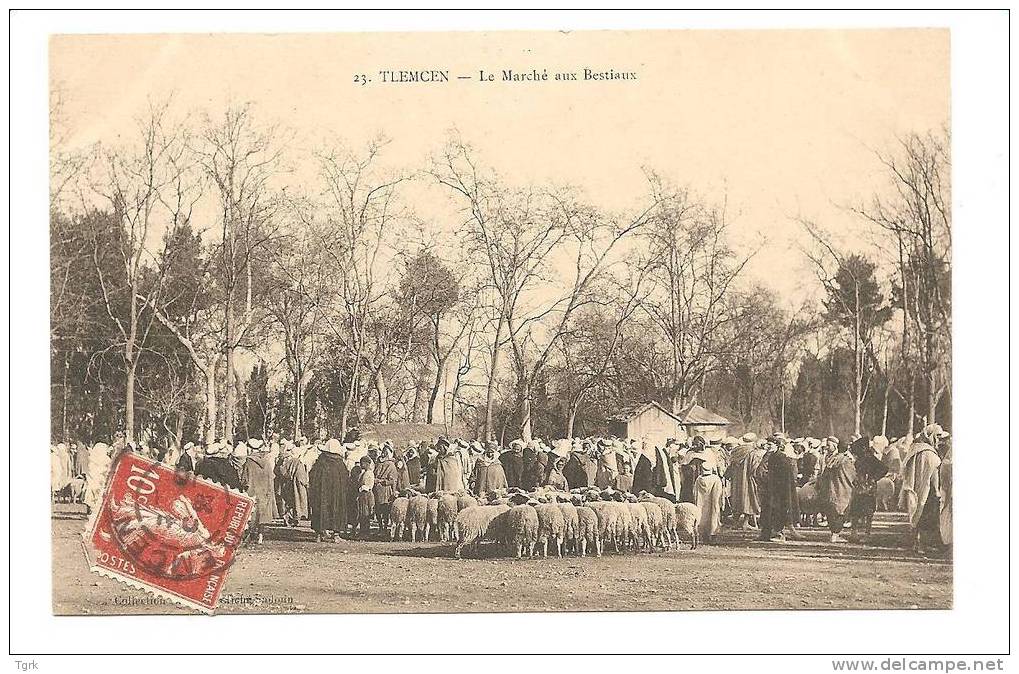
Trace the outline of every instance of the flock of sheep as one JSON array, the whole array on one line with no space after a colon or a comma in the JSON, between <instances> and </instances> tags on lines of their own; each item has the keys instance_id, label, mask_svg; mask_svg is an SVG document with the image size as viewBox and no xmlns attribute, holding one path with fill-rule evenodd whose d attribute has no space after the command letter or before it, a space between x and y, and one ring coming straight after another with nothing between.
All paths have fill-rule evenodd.
<instances>
[{"instance_id":1,"label":"flock of sheep","mask_svg":"<svg viewBox=\"0 0 1019 674\"><path fill-rule=\"evenodd\" d=\"M435 537L444 542L455 542L454 554L457 559L468 546L477 553L482 542L499 544L509 555L534 557L538 549L546 558L551 551L560 558L568 551L583 557L589 552L601 556L607 543L615 552L668 549L679 545L681 532L690 539L692 549L697 547L700 509L693 503L677 503L643 492L638 495L613 490L581 489L565 492L543 487L529 493L513 489L484 503L464 493L437 492L428 496L409 489L393 502L390 513L390 535L393 540L429 540Z\"/></svg>"}]
</instances>

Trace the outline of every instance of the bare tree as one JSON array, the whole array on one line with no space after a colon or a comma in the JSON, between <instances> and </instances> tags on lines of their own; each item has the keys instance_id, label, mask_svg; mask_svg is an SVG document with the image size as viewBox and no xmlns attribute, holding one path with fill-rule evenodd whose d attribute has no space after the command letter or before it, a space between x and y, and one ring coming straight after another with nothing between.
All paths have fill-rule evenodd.
<instances>
[{"instance_id":1,"label":"bare tree","mask_svg":"<svg viewBox=\"0 0 1019 674\"><path fill-rule=\"evenodd\" d=\"M367 366L371 341L371 324L376 310L386 295L387 287L385 274L391 242L397 235L395 228L402 216L396 200L398 185L408 177L401 175L381 176L380 154L387 141L379 137L369 143L362 154L336 147L318 154L319 171L324 187L325 220L315 230L339 286L336 311L325 317L326 325L352 357L351 375L341 412L341 435L346 434L353 404L359 388L361 372ZM376 378L376 389L381 366L377 358L373 368Z\"/></svg>"},{"instance_id":2,"label":"bare tree","mask_svg":"<svg viewBox=\"0 0 1019 674\"><path fill-rule=\"evenodd\" d=\"M924 380L927 396L927 421L936 421L938 405L945 391L950 390L951 314L951 206L949 138L947 130L941 133L912 134L900 140L894 153L876 153L888 177L887 189L875 196L870 204L852 210L876 226L889 237L898 273L897 298L904 315L901 346L904 361L915 360ZM910 432L913 417L910 413Z\"/></svg>"},{"instance_id":3,"label":"bare tree","mask_svg":"<svg viewBox=\"0 0 1019 674\"><path fill-rule=\"evenodd\" d=\"M180 177L182 158L188 147L183 127L168 121L168 102L150 104L146 116L138 121L138 147L106 150L103 154L102 174L97 180L96 190L108 203L117 218L119 229L112 231L96 229L92 234L92 254L105 306L122 339L122 356L126 371L125 394L125 432L129 441L135 438L135 386L139 360L156 317L151 308L157 303L162 281L161 270L151 249L151 240L158 239L156 228L166 222L163 216L164 193L171 190ZM122 276L108 278L108 267L102 260L108 249L113 250L122 264Z\"/></svg>"},{"instance_id":4,"label":"bare tree","mask_svg":"<svg viewBox=\"0 0 1019 674\"><path fill-rule=\"evenodd\" d=\"M486 437L491 437L492 380L498 367L498 353L503 338L510 343L516 380L521 438L530 439L532 388L576 311L598 300L597 284L606 268L613 262L613 250L647 223L651 207L631 218L612 219L576 201L568 192L535 189L511 190L500 185L493 177L481 177L467 146L454 138L433 174L463 200L468 216L461 232L468 250L484 261L496 324L485 426ZM549 266L569 269L565 279L549 275Z\"/></svg>"},{"instance_id":5,"label":"bare tree","mask_svg":"<svg viewBox=\"0 0 1019 674\"><path fill-rule=\"evenodd\" d=\"M647 282L652 288L641 306L668 342L671 353L669 395L673 412L694 401L706 378L718 366L718 354L725 327L735 319L725 301L730 289L739 277L751 256L738 257L726 241L727 220L725 207L705 205L693 197L688 190L676 188L654 173L649 171L648 179L653 202L657 205L649 224L642 234L647 246L647 254L639 264L647 268Z\"/></svg>"},{"instance_id":6,"label":"bare tree","mask_svg":"<svg viewBox=\"0 0 1019 674\"><path fill-rule=\"evenodd\" d=\"M250 104L228 108L221 119L207 118L197 148L198 158L218 197L219 231L216 255L218 284L222 294L221 300L224 310L224 345L225 369L224 438L233 440L238 389L236 355L254 322L257 307L254 301L255 283L254 261L260 250L274 235L279 226L274 220L283 202L271 183L281 170L281 152L275 127L262 130L256 126Z\"/></svg>"},{"instance_id":7,"label":"bare tree","mask_svg":"<svg viewBox=\"0 0 1019 674\"><path fill-rule=\"evenodd\" d=\"M311 381L325 346L324 316L334 299L335 283L325 255L314 235L303 226L304 218L294 218L296 226L288 228L284 235L268 247L269 257L268 285L264 301L270 321L277 331L277 336L282 344L283 356L290 378L294 400L294 437L301 436L306 414L304 403L307 387ZM299 209L308 204L292 204Z\"/></svg>"}]
</instances>

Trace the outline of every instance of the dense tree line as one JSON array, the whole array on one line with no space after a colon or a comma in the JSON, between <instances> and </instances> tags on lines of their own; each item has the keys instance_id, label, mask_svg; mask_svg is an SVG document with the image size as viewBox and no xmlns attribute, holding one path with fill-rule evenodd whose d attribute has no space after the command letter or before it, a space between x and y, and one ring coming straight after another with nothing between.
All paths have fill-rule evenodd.
<instances>
[{"instance_id":1,"label":"dense tree line","mask_svg":"<svg viewBox=\"0 0 1019 674\"><path fill-rule=\"evenodd\" d=\"M888 155L880 155L889 184L876 186L874 200L851 209L874 235L874 245L842 251L818 223L803 222L812 244L803 251L816 268L821 300L793 311L744 272L753 253L732 247L726 208L649 170L642 207L620 214L592 205L575 187L513 185L485 165L469 144L453 134L423 166L396 172L383 163L388 142L380 137L353 149L338 144L295 159L281 127L261 121L251 106L233 107L218 114L172 119L170 104L152 105L121 144L69 152L57 131L52 136L51 277L52 437L96 441L122 428L130 438L166 443L195 438L338 434L365 423L408 421L447 424L494 437L585 435L606 430L606 418L632 404L655 399L675 411L696 402L726 414L740 426L821 433L861 431L903 434L924 418L944 422L950 403L950 222L947 138L911 135ZM425 189L450 200L460 217L454 224L425 221L414 212L413 196ZM293 163L308 167L312 180L294 178Z\"/></svg>"}]
</instances>

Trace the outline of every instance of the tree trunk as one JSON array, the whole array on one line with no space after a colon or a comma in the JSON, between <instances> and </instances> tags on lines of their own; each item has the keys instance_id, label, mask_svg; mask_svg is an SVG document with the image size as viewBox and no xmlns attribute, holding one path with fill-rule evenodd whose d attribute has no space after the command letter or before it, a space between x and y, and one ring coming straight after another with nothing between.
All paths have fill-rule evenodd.
<instances>
[{"instance_id":1,"label":"tree trunk","mask_svg":"<svg viewBox=\"0 0 1019 674\"><path fill-rule=\"evenodd\" d=\"M437 367L428 402L427 417L427 423L433 424L435 404L441 388L446 370L448 355L437 360Z\"/></svg>"},{"instance_id":2,"label":"tree trunk","mask_svg":"<svg viewBox=\"0 0 1019 674\"><path fill-rule=\"evenodd\" d=\"M232 299L228 297L225 320L226 326L226 338L225 351L226 361L224 410L223 411L224 423L223 438L232 445L234 429L234 408L236 396L234 385L235 352L234 345L234 313Z\"/></svg>"},{"instance_id":3,"label":"tree trunk","mask_svg":"<svg viewBox=\"0 0 1019 674\"><path fill-rule=\"evenodd\" d=\"M576 417L580 401L580 396L578 396L570 403L565 438L574 438L574 430Z\"/></svg>"},{"instance_id":4,"label":"tree trunk","mask_svg":"<svg viewBox=\"0 0 1019 674\"><path fill-rule=\"evenodd\" d=\"M345 438L348 428L350 409L355 396L359 378L358 375L360 368L360 349L355 358L348 389L341 412L340 440Z\"/></svg>"},{"instance_id":5,"label":"tree trunk","mask_svg":"<svg viewBox=\"0 0 1019 674\"><path fill-rule=\"evenodd\" d=\"M854 433L859 436L861 429L862 385L862 346L860 316L859 283L854 283L854 290L854 363Z\"/></svg>"},{"instance_id":6,"label":"tree trunk","mask_svg":"<svg viewBox=\"0 0 1019 674\"><path fill-rule=\"evenodd\" d=\"M69 366L68 352L65 351L64 358L64 362L62 386L62 412L61 435L60 440L66 442L68 438L67 409L69 395L68 390Z\"/></svg>"},{"instance_id":7,"label":"tree trunk","mask_svg":"<svg viewBox=\"0 0 1019 674\"><path fill-rule=\"evenodd\" d=\"M300 437L303 418L303 405L302 376L298 369L294 376L294 394L295 398L294 407L294 437Z\"/></svg>"},{"instance_id":8,"label":"tree trunk","mask_svg":"<svg viewBox=\"0 0 1019 674\"><path fill-rule=\"evenodd\" d=\"M426 373L422 372L416 378L414 390L414 395L411 410L411 416L410 421L413 423L419 423L421 416L420 411L422 392Z\"/></svg>"},{"instance_id":9,"label":"tree trunk","mask_svg":"<svg viewBox=\"0 0 1019 674\"><path fill-rule=\"evenodd\" d=\"M379 423L389 423L388 404L388 392L381 365L376 371L374 377L374 387L376 392L378 412L378 417Z\"/></svg>"},{"instance_id":10,"label":"tree trunk","mask_svg":"<svg viewBox=\"0 0 1019 674\"><path fill-rule=\"evenodd\" d=\"M781 430L784 434L786 431L786 423L785 406L786 400L785 389L784 382L780 388L781 395L780 404L780 424Z\"/></svg>"},{"instance_id":11,"label":"tree trunk","mask_svg":"<svg viewBox=\"0 0 1019 674\"><path fill-rule=\"evenodd\" d=\"M883 399L881 435L887 437L887 426L889 403L890 394L892 387L891 382L886 385Z\"/></svg>"},{"instance_id":12,"label":"tree trunk","mask_svg":"<svg viewBox=\"0 0 1019 674\"><path fill-rule=\"evenodd\" d=\"M492 356L489 371L489 377L487 386L486 401L486 413L484 431L484 436L485 440L490 440L494 437L493 414L496 375L498 371L498 366L501 340L504 322L504 317L500 316L495 337Z\"/></svg>"},{"instance_id":13,"label":"tree trunk","mask_svg":"<svg viewBox=\"0 0 1019 674\"><path fill-rule=\"evenodd\" d=\"M179 413L176 415L175 430L174 434L175 442L175 447L179 449L183 446L184 415Z\"/></svg>"},{"instance_id":14,"label":"tree trunk","mask_svg":"<svg viewBox=\"0 0 1019 674\"><path fill-rule=\"evenodd\" d=\"M125 387L125 438L127 442L133 442L135 434L135 389L136 381L137 359L128 360Z\"/></svg>"},{"instance_id":15,"label":"tree trunk","mask_svg":"<svg viewBox=\"0 0 1019 674\"><path fill-rule=\"evenodd\" d=\"M526 442L531 441L531 399L530 382L524 382L521 386L519 402L520 426L521 438Z\"/></svg>"},{"instance_id":16,"label":"tree trunk","mask_svg":"<svg viewBox=\"0 0 1019 674\"><path fill-rule=\"evenodd\" d=\"M206 443L211 443L215 440L218 418L218 404L216 390L216 375L218 362L214 360L210 363L206 373L206 424L205 435Z\"/></svg>"},{"instance_id":17,"label":"tree trunk","mask_svg":"<svg viewBox=\"0 0 1019 674\"><path fill-rule=\"evenodd\" d=\"M916 414L915 377L912 373L910 377L909 404L908 409L907 435L912 436L914 433L914 421Z\"/></svg>"}]
</instances>

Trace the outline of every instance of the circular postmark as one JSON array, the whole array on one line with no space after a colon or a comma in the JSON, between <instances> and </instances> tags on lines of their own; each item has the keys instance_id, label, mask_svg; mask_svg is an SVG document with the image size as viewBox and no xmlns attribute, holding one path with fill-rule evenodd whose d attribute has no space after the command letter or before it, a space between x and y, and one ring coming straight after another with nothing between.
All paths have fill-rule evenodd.
<instances>
[{"instance_id":1,"label":"circular postmark","mask_svg":"<svg viewBox=\"0 0 1019 674\"><path fill-rule=\"evenodd\" d=\"M108 504L112 534L121 550L138 567L151 575L177 581L189 581L223 572L232 564L236 547L241 543L243 527L235 527L237 519L236 506L244 501L227 486L196 478L193 473L172 470L162 466L145 467L132 462L126 479L127 487L120 502L111 499Z\"/></svg>"}]
</instances>

